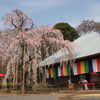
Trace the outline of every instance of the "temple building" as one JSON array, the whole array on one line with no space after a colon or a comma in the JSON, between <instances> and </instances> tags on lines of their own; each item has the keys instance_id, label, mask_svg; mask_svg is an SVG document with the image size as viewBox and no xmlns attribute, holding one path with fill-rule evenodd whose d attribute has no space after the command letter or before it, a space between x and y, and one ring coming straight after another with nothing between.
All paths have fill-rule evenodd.
<instances>
[{"instance_id":1,"label":"temple building","mask_svg":"<svg viewBox=\"0 0 100 100\"><path fill-rule=\"evenodd\" d=\"M63 62L63 56L68 56L68 52L66 48L63 48L53 55L49 57L42 62L41 61L41 66L47 66L46 69L46 75L48 84L51 84L57 86L67 86L69 78L71 78L71 82L76 84L80 82L81 82L82 79L86 79L88 82L89 83L95 83L95 87L98 87L99 89L100 81L100 34L96 32L92 31L87 33L86 33L81 36L73 42L76 46L75 53L75 61L74 63L70 68L69 64L65 65L60 65L60 62ZM49 68L48 66L49 64Z\"/></svg>"}]
</instances>

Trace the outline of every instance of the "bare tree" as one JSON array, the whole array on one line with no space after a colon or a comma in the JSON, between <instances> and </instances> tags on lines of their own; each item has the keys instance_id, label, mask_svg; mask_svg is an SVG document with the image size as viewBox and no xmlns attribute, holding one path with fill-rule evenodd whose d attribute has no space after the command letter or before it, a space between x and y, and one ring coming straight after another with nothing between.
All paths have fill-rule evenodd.
<instances>
[{"instance_id":1,"label":"bare tree","mask_svg":"<svg viewBox=\"0 0 100 100\"><path fill-rule=\"evenodd\" d=\"M88 21L90 20L83 20L81 24L76 28L79 33L84 32L85 33L89 31L95 30L95 31L100 33L100 22L95 22L94 20Z\"/></svg>"}]
</instances>

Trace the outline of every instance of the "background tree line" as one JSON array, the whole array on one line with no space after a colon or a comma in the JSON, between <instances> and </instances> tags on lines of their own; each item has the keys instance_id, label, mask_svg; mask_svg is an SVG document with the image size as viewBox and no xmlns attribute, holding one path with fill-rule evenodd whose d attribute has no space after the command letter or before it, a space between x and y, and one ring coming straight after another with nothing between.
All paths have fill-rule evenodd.
<instances>
[{"instance_id":1,"label":"background tree line","mask_svg":"<svg viewBox=\"0 0 100 100\"><path fill-rule=\"evenodd\" d=\"M74 28L67 23L63 22L55 24L54 27L55 29L59 29L61 32L63 36L64 40L68 40L73 41L79 37L80 35L93 30L99 33L100 33L100 22L97 22L93 20L83 20L80 25L79 25L75 28Z\"/></svg>"}]
</instances>

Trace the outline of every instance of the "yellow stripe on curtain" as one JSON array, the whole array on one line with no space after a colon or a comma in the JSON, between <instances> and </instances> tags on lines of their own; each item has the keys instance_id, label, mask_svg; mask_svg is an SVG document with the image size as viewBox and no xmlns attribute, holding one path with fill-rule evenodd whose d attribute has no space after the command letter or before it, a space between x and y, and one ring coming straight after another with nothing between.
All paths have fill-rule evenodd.
<instances>
[{"instance_id":1,"label":"yellow stripe on curtain","mask_svg":"<svg viewBox=\"0 0 100 100\"><path fill-rule=\"evenodd\" d=\"M81 72L81 74L84 74L85 73L85 69L84 62L85 61L80 62Z\"/></svg>"},{"instance_id":2,"label":"yellow stripe on curtain","mask_svg":"<svg viewBox=\"0 0 100 100\"><path fill-rule=\"evenodd\" d=\"M51 74L51 78L53 78L53 68L50 68Z\"/></svg>"},{"instance_id":3,"label":"yellow stripe on curtain","mask_svg":"<svg viewBox=\"0 0 100 100\"><path fill-rule=\"evenodd\" d=\"M67 76L67 67L65 65L63 69L64 69L64 76Z\"/></svg>"}]
</instances>

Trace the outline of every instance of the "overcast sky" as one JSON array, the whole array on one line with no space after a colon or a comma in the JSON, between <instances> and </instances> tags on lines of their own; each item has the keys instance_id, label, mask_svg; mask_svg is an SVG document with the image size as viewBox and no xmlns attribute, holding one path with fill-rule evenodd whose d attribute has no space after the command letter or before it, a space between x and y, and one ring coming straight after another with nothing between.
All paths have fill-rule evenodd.
<instances>
[{"instance_id":1,"label":"overcast sky","mask_svg":"<svg viewBox=\"0 0 100 100\"><path fill-rule=\"evenodd\" d=\"M59 22L66 22L70 24L71 26L75 27L81 23L83 19L84 19L88 20L86 19L92 20L92 19L96 21L100 21L100 0L0 0L0 17L8 12L12 11L14 9L19 9L26 13L27 15L33 19L34 23L38 26L51 25L53 25Z\"/></svg>"}]
</instances>

